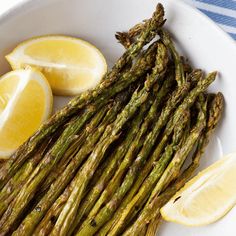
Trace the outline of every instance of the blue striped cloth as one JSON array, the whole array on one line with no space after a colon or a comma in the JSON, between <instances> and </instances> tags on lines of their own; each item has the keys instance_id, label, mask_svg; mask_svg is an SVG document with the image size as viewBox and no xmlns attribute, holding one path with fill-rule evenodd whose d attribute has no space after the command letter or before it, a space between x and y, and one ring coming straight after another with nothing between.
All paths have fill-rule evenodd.
<instances>
[{"instance_id":1,"label":"blue striped cloth","mask_svg":"<svg viewBox=\"0 0 236 236\"><path fill-rule=\"evenodd\" d=\"M197 7L197 8L209 17L219 25L224 30L229 33L232 38L236 40L236 0L183 0L193 6Z\"/></svg>"}]
</instances>

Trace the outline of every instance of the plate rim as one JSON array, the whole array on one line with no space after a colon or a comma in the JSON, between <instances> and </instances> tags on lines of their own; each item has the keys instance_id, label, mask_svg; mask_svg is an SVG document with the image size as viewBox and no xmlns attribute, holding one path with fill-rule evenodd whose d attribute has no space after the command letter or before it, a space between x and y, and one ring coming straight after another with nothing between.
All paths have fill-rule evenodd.
<instances>
[{"instance_id":1,"label":"plate rim","mask_svg":"<svg viewBox=\"0 0 236 236\"><path fill-rule=\"evenodd\" d=\"M2 24L6 23L13 18L19 16L21 13L21 11L28 10L30 11L33 8L38 9L36 8L40 8L44 3L46 5L55 2L54 5L59 0L21 0L21 1L17 3L12 7L0 15L0 28ZM223 40L230 45L235 54L233 55L236 55L236 42L221 28L217 24L198 9L192 6L181 0L176 1L170 0L163 0L165 1L176 5L186 9L191 12L197 14L199 18L203 19L206 23L210 27L221 35ZM163 4L165 4L166 3L162 0ZM155 2L159 2L158 0Z\"/></svg>"}]
</instances>

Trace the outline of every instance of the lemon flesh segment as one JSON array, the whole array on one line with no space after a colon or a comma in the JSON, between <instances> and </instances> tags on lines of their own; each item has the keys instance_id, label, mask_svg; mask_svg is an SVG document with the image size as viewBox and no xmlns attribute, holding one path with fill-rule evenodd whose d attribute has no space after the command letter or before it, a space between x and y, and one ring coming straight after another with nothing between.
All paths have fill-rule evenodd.
<instances>
[{"instance_id":1,"label":"lemon flesh segment","mask_svg":"<svg viewBox=\"0 0 236 236\"><path fill-rule=\"evenodd\" d=\"M54 93L58 95L74 95L95 87L100 81L107 70L107 65L104 57L100 51L96 47L81 39L63 36L45 36L43 37L33 38L22 43L14 49L12 53L6 56L13 69L19 69L28 66L34 67L42 72L48 80Z\"/></svg>"},{"instance_id":2,"label":"lemon flesh segment","mask_svg":"<svg viewBox=\"0 0 236 236\"><path fill-rule=\"evenodd\" d=\"M161 210L162 217L167 221L178 223L188 226L203 226L215 222L221 218L233 208L236 203L236 153L232 154L229 154L201 172L184 186Z\"/></svg>"},{"instance_id":3,"label":"lemon flesh segment","mask_svg":"<svg viewBox=\"0 0 236 236\"><path fill-rule=\"evenodd\" d=\"M18 70L5 74L0 80L0 158L7 158L24 142L29 138L50 115L52 110L52 93L49 84L43 74L31 69L25 70Z\"/></svg>"}]
</instances>

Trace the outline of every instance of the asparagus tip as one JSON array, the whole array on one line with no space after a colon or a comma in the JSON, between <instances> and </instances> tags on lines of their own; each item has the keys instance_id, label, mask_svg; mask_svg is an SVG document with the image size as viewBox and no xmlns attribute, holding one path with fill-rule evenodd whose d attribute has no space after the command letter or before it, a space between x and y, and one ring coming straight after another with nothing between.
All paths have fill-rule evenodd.
<instances>
[{"instance_id":1,"label":"asparagus tip","mask_svg":"<svg viewBox=\"0 0 236 236\"><path fill-rule=\"evenodd\" d=\"M211 76L215 78L216 78L216 77L218 73L217 71L212 71L214 72L209 73L209 78Z\"/></svg>"}]
</instances>

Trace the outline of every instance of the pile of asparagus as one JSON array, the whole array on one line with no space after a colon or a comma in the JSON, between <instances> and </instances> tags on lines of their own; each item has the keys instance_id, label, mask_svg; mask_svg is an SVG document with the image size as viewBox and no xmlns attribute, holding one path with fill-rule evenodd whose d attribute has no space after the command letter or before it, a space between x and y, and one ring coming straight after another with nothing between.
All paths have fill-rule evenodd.
<instances>
[{"instance_id":1,"label":"pile of asparagus","mask_svg":"<svg viewBox=\"0 0 236 236\"><path fill-rule=\"evenodd\" d=\"M151 18L135 26L127 32L117 33L117 38L126 50L96 88L77 96L64 108L58 112L49 120L25 143L15 153L0 169L0 235L45 235L64 236L75 235L79 236L100 235L155 235L161 221L159 210L185 183L196 169L211 134L219 122L223 107L223 97L221 93L213 94L206 93L206 89L215 80L216 72L205 75L200 69L192 69L176 50L169 33L163 27L165 22L163 5L158 4L156 10ZM183 170L187 157L192 160L190 165Z\"/></svg>"}]
</instances>

